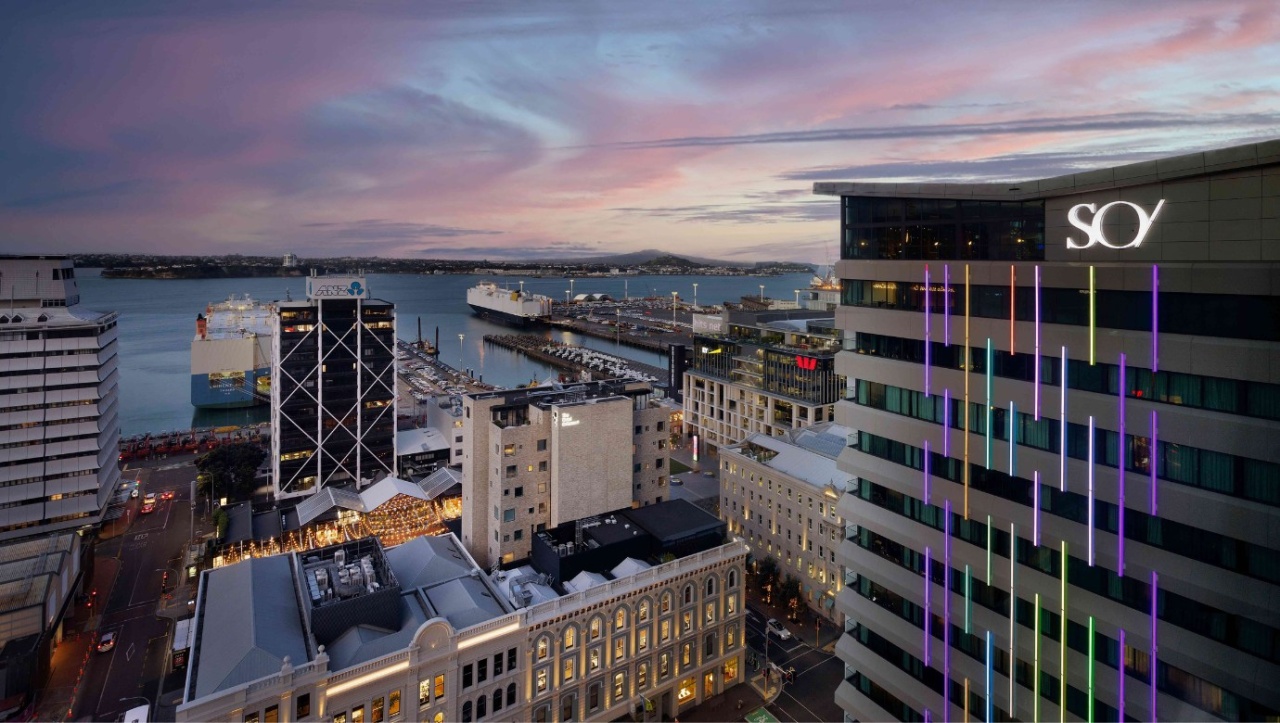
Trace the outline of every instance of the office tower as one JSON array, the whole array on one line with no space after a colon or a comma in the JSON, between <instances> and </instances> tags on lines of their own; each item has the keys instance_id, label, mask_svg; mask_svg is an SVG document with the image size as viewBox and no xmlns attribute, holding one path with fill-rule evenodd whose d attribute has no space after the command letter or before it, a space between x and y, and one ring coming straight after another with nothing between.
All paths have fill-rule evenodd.
<instances>
[{"instance_id":1,"label":"office tower","mask_svg":"<svg viewBox=\"0 0 1280 723\"><path fill-rule=\"evenodd\" d=\"M463 451L463 541L482 566L510 563L528 556L533 534L561 523L633 504L641 506L669 499L668 430L670 411L655 398L650 384L620 380L538 387L470 394L463 398L463 425L459 434Z\"/></svg>"},{"instance_id":2,"label":"office tower","mask_svg":"<svg viewBox=\"0 0 1280 723\"><path fill-rule=\"evenodd\" d=\"M64 256L0 256L0 419L0 541L66 530L86 529L100 522L105 508L120 479L116 313L92 311L81 306L73 261Z\"/></svg>"},{"instance_id":3,"label":"office tower","mask_svg":"<svg viewBox=\"0 0 1280 723\"><path fill-rule=\"evenodd\" d=\"M307 276L307 300L276 302L279 318L275 328L272 383L272 464L274 492L277 498L309 495L330 484L361 487L395 473L395 427L396 385L394 359L395 315L393 303L371 298L365 278Z\"/></svg>"},{"instance_id":4,"label":"office tower","mask_svg":"<svg viewBox=\"0 0 1280 723\"><path fill-rule=\"evenodd\" d=\"M830 314L822 311L754 311L732 310L722 313L718 329L707 329L708 317L696 317L690 365L684 376L684 425L686 438L697 436L700 456L713 456L720 447L739 443L755 432L778 437L791 430L831 420L835 402L843 396L846 381L835 370L835 356L841 345Z\"/></svg>"},{"instance_id":5,"label":"office tower","mask_svg":"<svg viewBox=\"0 0 1280 723\"><path fill-rule=\"evenodd\" d=\"M842 219L840 327L846 338L836 369L849 378L848 398L837 406L837 421L856 431L839 463L858 480L836 509L851 525L839 554L850 576L836 603L847 615L847 631L836 648L849 667L835 697L851 719L1254 720L1280 715L1280 621L1274 601L1280 597L1280 443L1280 140L1035 181L953 185L817 183L815 193L839 197Z\"/></svg>"}]
</instances>

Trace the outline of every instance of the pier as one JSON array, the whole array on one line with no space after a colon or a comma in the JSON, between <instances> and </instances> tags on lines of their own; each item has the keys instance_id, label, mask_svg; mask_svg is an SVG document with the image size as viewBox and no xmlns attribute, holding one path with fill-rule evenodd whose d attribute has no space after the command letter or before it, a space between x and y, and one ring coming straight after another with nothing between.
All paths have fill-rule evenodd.
<instances>
[{"instance_id":1,"label":"pier","mask_svg":"<svg viewBox=\"0 0 1280 723\"><path fill-rule=\"evenodd\" d=\"M483 341L524 354L556 368L577 373L586 372L599 379L608 378L632 377L651 381L656 384L665 385L667 371L661 368L579 346L557 342L534 336L524 335L485 335Z\"/></svg>"},{"instance_id":2,"label":"pier","mask_svg":"<svg viewBox=\"0 0 1280 723\"><path fill-rule=\"evenodd\" d=\"M555 317L549 322L554 327L651 351L661 354L667 354L671 344L689 345L693 342L690 334L671 332L654 332L642 329L630 329L622 330L612 324L600 323L578 318Z\"/></svg>"}]
</instances>

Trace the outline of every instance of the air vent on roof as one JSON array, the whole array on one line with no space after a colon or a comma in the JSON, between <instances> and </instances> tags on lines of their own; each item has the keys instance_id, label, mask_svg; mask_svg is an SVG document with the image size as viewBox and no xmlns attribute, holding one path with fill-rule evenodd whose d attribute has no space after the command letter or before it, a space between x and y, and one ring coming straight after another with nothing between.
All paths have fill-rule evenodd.
<instances>
[{"instance_id":1,"label":"air vent on roof","mask_svg":"<svg viewBox=\"0 0 1280 723\"><path fill-rule=\"evenodd\" d=\"M1011 191L1019 191L1021 190L1020 187L1012 187L1007 190Z\"/></svg>"}]
</instances>

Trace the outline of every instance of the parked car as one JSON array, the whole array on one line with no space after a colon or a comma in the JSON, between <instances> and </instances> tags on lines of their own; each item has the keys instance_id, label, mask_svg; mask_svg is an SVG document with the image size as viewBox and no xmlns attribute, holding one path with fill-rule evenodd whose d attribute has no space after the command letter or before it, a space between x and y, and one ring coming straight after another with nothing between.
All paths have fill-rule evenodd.
<instances>
[{"instance_id":1,"label":"parked car","mask_svg":"<svg viewBox=\"0 0 1280 723\"><path fill-rule=\"evenodd\" d=\"M111 651L115 646L117 638L117 633L114 631L110 631L102 635L96 648L97 652L104 653Z\"/></svg>"},{"instance_id":2,"label":"parked car","mask_svg":"<svg viewBox=\"0 0 1280 723\"><path fill-rule=\"evenodd\" d=\"M767 621L766 625L767 633L777 636L780 640L788 640L792 637L792 633L788 630L777 620L772 618Z\"/></svg>"}]
</instances>

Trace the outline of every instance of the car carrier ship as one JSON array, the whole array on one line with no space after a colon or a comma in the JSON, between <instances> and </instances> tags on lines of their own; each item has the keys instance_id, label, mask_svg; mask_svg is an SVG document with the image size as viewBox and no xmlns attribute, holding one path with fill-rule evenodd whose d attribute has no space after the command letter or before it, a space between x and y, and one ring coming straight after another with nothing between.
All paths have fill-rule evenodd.
<instances>
[{"instance_id":1,"label":"car carrier ship","mask_svg":"<svg viewBox=\"0 0 1280 723\"><path fill-rule=\"evenodd\" d=\"M518 290L504 289L489 281L483 281L467 290L467 303L477 315L483 318L516 326L525 326L547 320L551 316L552 301L549 297Z\"/></svg>"},{"instance_id":2,"label":"car carrier ship","mask_svg":"<svg viewBox=\"0 0 1280 723\"><path fill-rule=\"evenodd\" d=\"M273 305L257 302L247 295L242 298L233 297L224 302L211 304L196 318L196 333L191 345L191 403L198 408L241 408L269 403L272 360L272 338L275 314Z\"/></svg>"}]
</instances>

